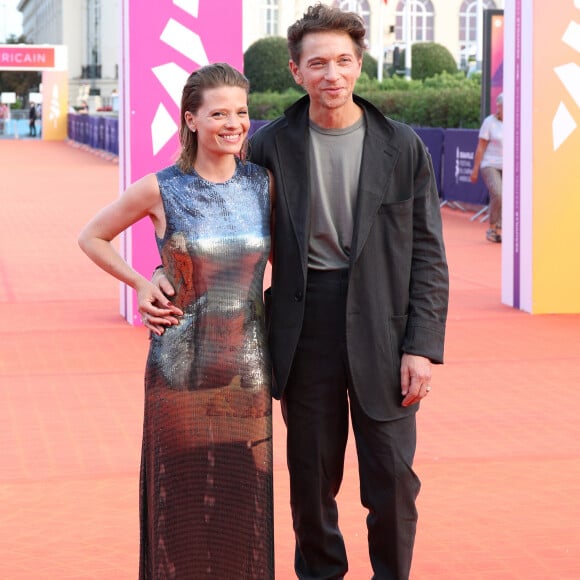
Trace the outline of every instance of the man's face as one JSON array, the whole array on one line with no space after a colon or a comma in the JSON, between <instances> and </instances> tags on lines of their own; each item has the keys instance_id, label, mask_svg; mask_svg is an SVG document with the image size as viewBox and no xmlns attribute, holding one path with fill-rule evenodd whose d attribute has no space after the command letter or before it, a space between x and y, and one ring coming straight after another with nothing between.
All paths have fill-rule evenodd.
<instances>
[{"instance_id":1,"label":"man's face","mask_svg":"<svg viewBox=\"0 0 580 580\"><path fill-rule=\"evenodd\" d=\"M354 43L347 33L339 32L318 32L305 35L302 42L302 54L298 65L291 60L290 67L294 80L306 90L310 97L311 105L315 110L330 109L339 109L351 100L356 82L361 73L362 59L357 56Z\"/></svg>"}]
</instances>

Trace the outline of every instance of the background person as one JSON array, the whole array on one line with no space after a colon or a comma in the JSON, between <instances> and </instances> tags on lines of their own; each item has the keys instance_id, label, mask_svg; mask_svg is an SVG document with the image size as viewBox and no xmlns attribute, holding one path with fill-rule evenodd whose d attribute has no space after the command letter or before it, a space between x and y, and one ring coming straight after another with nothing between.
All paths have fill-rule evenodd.
<instances>
[{"instance_id":1,"label":"background person","mask_svg":"<svg viewBox=\"0 0 580 580\"><path fill-rule=\"evenodd\" d=\"M500 243L502 239L502 179L503 157L503 94L499 94L496 100L496 113L485 118L480 128L478 144L475 155L472 173L470 178L472 183L476 183L480 171L484 183L489 192L489 221L490 227L486 233L486 237L490 242Z\"/></svg>"},{"instance_id":2,"label":"background person","mask_svg":"<svg viewBox=\"0 0 580 580\"><path fill-rule=\"evenodd\" d=\"M227 64L214 64L200 68L189 77L182 95L180 138L183 150L176 164L138 180L117 200L98 213L79 235L80 246L100 268L137 290L141 313L181 318L180 323L152 334L146 369L143 448L141 470L141 542L140 579L236 578L261 580L274 577L273 550L270 365L266 344L262 296L263 276L270 249L270 177L265 169L239 159L250 125L247 105L248 79ZM152 220L165 272L175 290L172 303L151 283L131 268L110 244L118 234L147 215Z\"/></svg>"},{"instance_id":3,"label":"background person","mask_svg":"<svg viewBox=\"0 0 580 580\"><path fill-rule=\"evenodd\" d=\"M29 137L36 137L37 134L36 129L37 112L36 108L35 103L31 102L30 105L28 117L29 119Z\"/></svg>"},{"instance_id":4,"label":"background person","mask_svg":"<svg viewBox=\"0 0 580 580\"><path fill-rule=\"evenodd\" d=\"M9 129L10 112L10 108L8 104L4 103L0 103L0 134L7 134Z\"/></svg>"}]
</instances>

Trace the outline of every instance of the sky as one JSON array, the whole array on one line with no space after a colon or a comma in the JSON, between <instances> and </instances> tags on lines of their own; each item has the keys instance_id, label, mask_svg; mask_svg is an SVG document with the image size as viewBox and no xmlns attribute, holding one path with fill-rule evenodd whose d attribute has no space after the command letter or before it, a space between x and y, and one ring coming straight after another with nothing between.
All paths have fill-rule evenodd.
<instances>
[{"instance_id":1,"label":"sky","mask_svg":"<svg viewBox=\"0 0 580 580\"><path fill-rule=\"evenodd\" d=\"M22 14L17 10L17 6L20 0L0 0L0 43L4 43L9 36L14 35L19 36L22 31Z\"/></svg>"}]
</instances>

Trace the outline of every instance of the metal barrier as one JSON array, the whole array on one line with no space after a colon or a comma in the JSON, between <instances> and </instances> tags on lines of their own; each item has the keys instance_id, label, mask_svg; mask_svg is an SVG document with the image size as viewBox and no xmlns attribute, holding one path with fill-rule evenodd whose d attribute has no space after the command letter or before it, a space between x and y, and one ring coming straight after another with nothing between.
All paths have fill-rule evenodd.
<instances>
[{"instance_id":1,"label":"metal barrier","mask_svg":"<svg viewBox=\"0 0 580 580\"><path fill-rule=\"evenodd\" d=\"M100 116L92 116L84 114L68 114L68 138L73 141L110 154L117 156L119 151L118 140L118 118L114 117Z\"/></svg>"}]
</instances>

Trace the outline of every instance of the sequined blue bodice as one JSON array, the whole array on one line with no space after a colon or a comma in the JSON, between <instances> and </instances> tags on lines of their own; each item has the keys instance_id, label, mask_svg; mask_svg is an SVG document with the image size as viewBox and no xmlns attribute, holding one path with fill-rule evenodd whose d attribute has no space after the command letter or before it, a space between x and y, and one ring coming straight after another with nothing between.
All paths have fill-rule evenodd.
<instances>
[{"instance_id":1,"label":"sequined blue bodice","mask_svg":"<svg viewBox=\"0 0 580 580\"><path fill-rule=\"evenodd\" d=\"M178 326L170 328L160 337L152 337L149 363L153 364L167 387L179 390L211 389L227 385L237 376L244 387L261 386L269 382L269 365L265 345L262 295L264 271L270 248L269 218L270 210L268 175L264 169L253 164L238 162L234 176L224 183L209 182L195 173L186 174L176 166L171 166L157 173L166 219L166 231L163 239L157 239L159 251L168 277L176 291L174 303L184 311L184 317Z\"/></svg>"}]
</instances>

